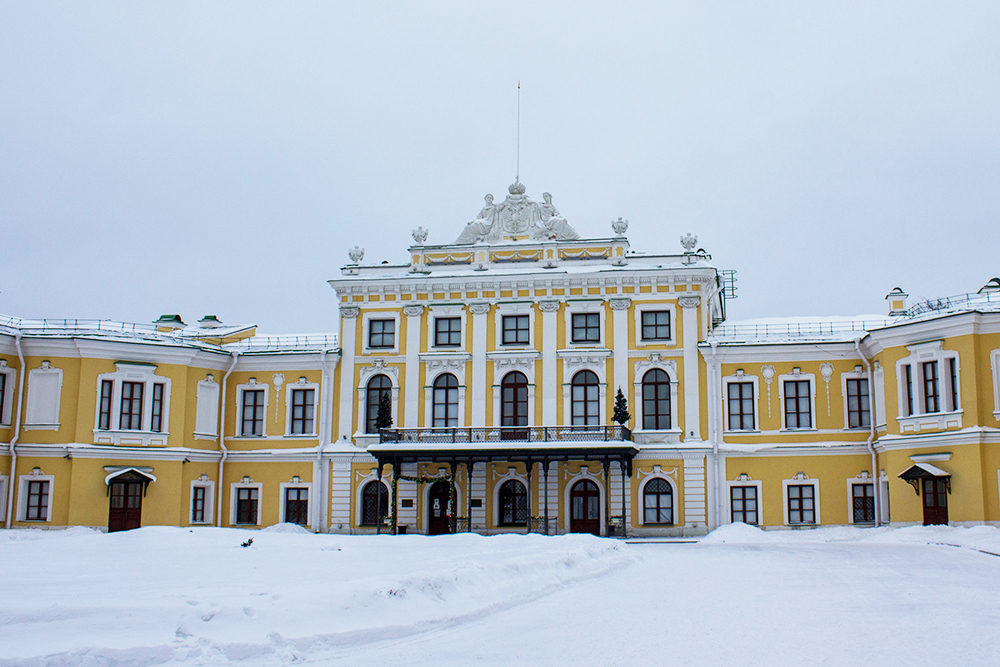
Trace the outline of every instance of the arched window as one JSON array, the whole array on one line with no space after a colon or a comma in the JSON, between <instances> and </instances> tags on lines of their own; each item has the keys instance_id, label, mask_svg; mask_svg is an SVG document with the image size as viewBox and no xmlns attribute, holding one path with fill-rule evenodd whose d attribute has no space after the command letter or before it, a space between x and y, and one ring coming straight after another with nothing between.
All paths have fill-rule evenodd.
<instances>
[{"instance_id":1,"label":"arched window","mask_svg":"<svg viewBox=\"0 0 1000 667\"><path fill-rule=\"evenodd\" d=\"M663 370L657 369L652 369L643 376L642 386L643 416L643 429L664 430L671 428L671 389L669 376Z\"/></svg>"},{"instance_id":2,"label":"arched window","mask_svg":"<svg viewBox=\"0 0 1000 667\"><path fill-rule=\"evenodd\" d=\"M458 397L458 382L455 376L451 374L442 374L436 378L433 384L433 402L432 427L458 427L458 412L459 408Z\"/></svg>"},{"instance_id":3,"label":"arched window","mask_svg":"<svg viewBox=\"0 0 1000 667\"><path fill-rule=\"evenodd\" d=\"M388 489L383 482L372 480L363 487L362 495L361 519L360 526L375 526L379 521L375 518L383 519L390 514Z\"/></svg>"},{"instance_id":4,"label":"arched window","mask_svg":"<svg viewBox=\"0 0 1000 667\"><path fill-rule=\"evenodd\" d=\"M502 484L499 493L499 526L528 526L528 499L525 485L517 480L508 480Z\"/></svg>"},{"instance_id":5,"label":"arched window","mask_svg":"<svg viewBox=\"0 0 1000 667\"><path fill-rule=\"evenodd\" d=\"M662 478L653 478L646 483L643 493L644 523L649 524L673 524L673 497L671 484Z\"/></svg>"},{"instance_id":6,"label":"arched window","mask_svg":"<svg viewBox=\"0 0 1000 667\"><path fill-rule=\"evenodd\" d=\"M573 378L571 383L572 417L572 425L599 425L599 381L597 375L590 370L579 371Z\"/></svg>"},{"instance_id":7,"label":"arched window","mask_svg":"<svg viewBox=\"0 0 1000 667\"><path fill-rule=\"evenodd\" d=\"M528 423L528 384L527 377L518 370L507 374L501 382L501 426L506 428L502 429L502 438L516 440L527 439L527 429L518 429L510 427L526 427Z\"/></svg>"},{"instance_id":8,"label":"arched window","mask_svg":"<svg viewBox=\"0 0 1000 667\"><path fill-rule=\"evenodd\" d=\"M379 374L371 378L367 384L366 401L366 433L377 433L378 430L375 425L378 413L379 405L383 395L387 395L391 398L392 382L386 375Z\"/></svg>"}]
</instances>

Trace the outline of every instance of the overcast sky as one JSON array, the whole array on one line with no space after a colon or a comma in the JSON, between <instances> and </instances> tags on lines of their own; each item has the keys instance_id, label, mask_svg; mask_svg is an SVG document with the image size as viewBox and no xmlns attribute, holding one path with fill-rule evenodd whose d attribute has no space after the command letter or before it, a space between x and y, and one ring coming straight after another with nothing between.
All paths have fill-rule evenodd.
<instances>
[{"instance_id":1,"label":"overcast sky","mask_svg":"<svg viewBox=\"0 0 1000 667\"><path fill-rule=\"evenodd\" d=\"M898 285L915 297L975 291L1000 270L1000 2L553 3L191 2L50 3L1 1L0 15L0 312L23 317L109 318L148 323L162 313L180 313L189 323L210 312L229 324L257 323L265 333L336 330L336 296L325 280L336 277L354 244L366 248L365 261L405 262L412 228L430 229L429 243L452 242L480 209L486 192L501 198L515 177L517 81L522 82L520 178L535 199L548 190L557 208L583 236L611 236L610 220L626 217L633 251L679 252L679 235L691 231L720 267L738 270L739 298L728 305L730 320L767 316L884 313L886 292Z\"/></svg>"}]
</instances>

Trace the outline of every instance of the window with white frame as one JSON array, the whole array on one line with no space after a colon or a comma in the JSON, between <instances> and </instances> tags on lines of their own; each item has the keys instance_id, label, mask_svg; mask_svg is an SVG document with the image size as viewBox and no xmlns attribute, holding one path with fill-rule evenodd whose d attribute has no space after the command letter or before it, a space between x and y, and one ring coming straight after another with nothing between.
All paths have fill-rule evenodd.
<instances>
[{"instance_id":1,"label":"window with white frame","mask_svg":"<svg viewBox=\"0 0 1000 667\"><path fill-rule=\"evenodd\" d=\"M98 375L94 438L99 443L158 445L167 443L171 379L154 374L157 367L149 364L116 362L116 372Z\"/></svg>"},{"instance_id":2,"label":"window with white frame","mask_svg":"<svg viewBox=\"0 0 1000 667\"><path fill-rule=\"evenodd\" d=\"M51 522L52 496L54 481L54 476L45 474L36 467L29 475L20 475L18 481L18 501L17 520L24 522Z\"/></svg>"},{"instance_id":3,"label":"window with white frame","mask_svg":"<svg viewBox=\"0 0 1000 667\"><path fill-rule=\"evenodd\" d=\"M462 317L435 317L434 322L434 347L460 347L462 340L461 336L462 332Z\"/></svg>"},{"instance_id":4,"label":"window with white frame","mask_svg":"<svg viewBox=\"0 0 1000 667\"><path fill-rule=\"evenodd\" d=\"M15 392L16 384L16 371L8 367L6 359L0 359L0 426L5 427L9 427L13 418L13 396Z\"/></svg>"},{"instance_id":5,"label":"window with white frame","mask_svg":"<svg viewBox=\"0 0 1000 667\"><path fill-rule=\"evenodd\" d=\"M571 347L596 347L602 344L606 322L605 302L586 299L568 302L568 307L564 309L567 345Z\"/></svg>"},{"instance_id":6,"label":"window with white frame","mask_svg":"<svg viewBox=\"0 0 1000 667\"><path fill-rule=\"evenodd\" d=\"M196 414L195 437L214 439L218 434L220 385L214 381L214 375L208 374L205 379L198 382L197 387L197 397Z\"/></svg>"},{"instance_id":7,"label":"window with white frame","mask_svg":"<svg viewBox=\"0 0 1000 667\"><path fill-rule=\"evenodd\" d=\"M728 431L754 431L756 426L756 402L755 379L743 375L742 371L738 371L736 376L726 379L726 425Z\"/></svg>"},{"instance_id":8,"label":"window with white frame","mask_svg":"<svg viewBox=\"0 0 1000 667\"><path fill-rule=\"evenodd\" d=\"M25 430L58 430L60 423L60 416L61 392L63 381L63 370L52 367L49 361L42 361L40 367L28 371L24 425Z\"/></svg>"},{"instance_id":9,"label":"window with white frame","mask_svg":"<svg viewBox=\"0 0 1000 667\"><path fill-rule=\"evenodd\" d=\"M961 404L959 375L960 371L959 356L956 351L944 350L941 340L907 347L911 354L897 362L897 375L899 386L899 419L904 431L918 430L922 427L937 427L961 426Z\"/></svg>"},{"instance_id":10,"label":"window with white frame","mask_svg":"<svg viewBox=\"0 0 1000 667\"><path fill-rule=\"evenodd\" d=\"M815 378L813 374L803 373L797 367L789 374L779 376L779 392L781 404L782 429L789 430L815 429Z\"/></svg>"},{"instance_id":11,"label":"window with white frame","mask_svg":"<svg viewBox=\"0 0 1000 667\"><path fill-rule=\"evenodd\" d=\"M874 481L860 482L850 482L851 500L852 523L875 523Z\"/></svg>"},{"instance_id":12,"label":"window with white frame","mask_svg":"<svg viewBox=\"0 0 1000 667\"><path fill-rule=\"evenodd\" d=\"M643 501L643 524L674 524L674 496L672 486L666 479L658 477L652 477L644 484L642 493Z\"/></svg>"},{"instance_id":13,"label":"window with white frame","mask_svg":"<svg viewBox=\"0 0 1000 667\"><path fill-rule=\"evenodd\" d=\"M992 351L990 356L993 379L994 407L993 415L995 420L1000 421L1000 348Z\"/></svg>"},{"instance_id":14,"label":"window with white frame","mask_svg":"<svg viewBox=\"0 0 1000 667\"><path fill-rule=\"evenodd\" d=\"M238 432L240 437L266 437L266 415L269 386L264 383L260 383L254 378L250 378L247 384L237 385L237 392L239 412L239 428Z\"/></svg>"},{"instance_id":15,"label":"window with white frame","mask_svg":"<svg viewBox=\"0 0 1000 667\"><path fill-rule=\"evenodd\" d=\"M457 378L452 373L443 373L434 380L432 391L432 427L457 427L459 422L459 384Z\"/></svg>"},{"instance_id":16,"label":"window with white frame","mask_svg":"<svg viewBox=\"0 0 1000 667\"><path fill-rule=\"evenodd\" d=\"M191 486L191 507L190 522L193 524L208 524L212 523L214 514L214 483L208 479L207 475L203 474L200 478L192 481Z\"/></svg>"},{"instance_id":17,"label":"window with white frame","mask_svg":"<svg viewBox=\"0 0 1000 667\"><path fill-rule=\"evenodd\" d=\"M758 525L759 521L758 496L758 486L735 485L730 485L730 509L732 522L742 522L751 525Z\"/></svg>"},{"instance_id":18,"label":"window with white frame","mask_svg":"<svg viewBox=\"0 0 1000 667\"><path fill-rule=\"evenodd\" d=\"M671 344L675 339L675 306L671 303L640 303L636 303L634 324L636 333L636 346Z\"/></svg>"},{"instance_id":19,"label":"window with white frame","mask_svg":"<svg viewBox=\"0 0 1000 667\"><path fill-rule=\"evenodd\" d=\"M671 402L672 392L670 379L666 372L658 368L654 368L644 373L642 381L642 428L646 430L671 430L672 418Z\"/></svg>"},{"instance_id":20,"label":"window with white frame","mask_svg":"<svg viewBox=\"0 0 1000 667\"><path fill-rule=\"evenodd\" d=\"M316 435L316 404L319 385L307 381L306 377L300 377L297 382L287 385L286 405L288 409L287 422L287 430L289 435Z\"/></svg>"},{"instance_id":21,"label":"window with white frame","mask_svg":"<svg viewBox=\"0 0 1000 667\"><path fill-rule=\"evenodd\" d=\"M260 525L260 510L262 484L254 482L245 476L243 481L231 485L231 502L230 523L234 525Z\"/></svg>"},{"instance_id":22,"label":"window with white frame","mask_svg":"<svg viewBox=\"0 0 1000 667\"><path fill-rule=\"evenodd\" d=\"M600 384L598 376L594 372L587 370L582 370L575 374L571 383L571 425L592 426L600 425Z\"/></svg>"},{"instance_id":23,"label":"window with white frame","mask_svg":"<svg viewBox=\"0 0 1000 667\"><path fill-rule=\"evenodd\" d=\"M869 382L867 376L859 365L853 373L843 373L843 394L845 398L845 413L846 427L850 429L869 429L871 424L871 399Z\"/></svg>"},{"instance_id":24,"label":"window with white frame","mask_svg":"<svg viewBox=\"0 0 1000 667\"><path fill-rule=\"evenodd\" d=\"M304 482L296 475L291 482L280 484L281 504L281 512L280 521L284 523L290 523L304 526L309 525L309 491L310 485Z\"/></svg>"},{"instance_id":25,"label":"window with white frame","mask_svg":"<svg viewBox=\"0 0 1000 667\"><path fill-rule=\"evenodd\" d=\"M600 332L601 317L600 313L573 313L571 316L571 341L574 343L599 343L601 339Z\"/></svg>"},{"instance_id":26,"label":"window with white frame","mask_svg":"<svg viewBox=\"0 0 1000 667\"><path fill-rule=\"evenodd\" d=\"M513 315L504 315L501 317L502 327L502 344L507 345L527 345L530 341L530 317L526 314L517 314Z\"/></svg>"},{"instance_id":27,"label":"window with white frame","mask_svg":"<svg viewBox=\"0 0 1000 667\"><path fill-rule=\"evenodd\" d=\"M911 356L899 361L905 399L905 407L904 416L955 411L959 409L958 356L957 352L945 351L940 348L942 343L938 342L931 347L920 346L916 349L910 348Z\"/></svg>"},{"instance_id":28,"label":"window with white frame","mask_svg":"<svg viewBox=\"0 0 1000 667\"><path fill-rule=\"evenodd\" d=\"M368 348L394 348L396 328L394 319L372 319L368 321Z\"/></svg>"},{"instance_id":29,"label":"window with white frame","mask_svg":"<svg viewBox=\"0 0 1000 667\"><path fill-rule=\"evenodd\" d=\"M791 479L783 480L784 504L784 517L786 525L812 525L820 523L819 500L819 480L811 479L801 471Z\"/></svg>"}]
</instances>

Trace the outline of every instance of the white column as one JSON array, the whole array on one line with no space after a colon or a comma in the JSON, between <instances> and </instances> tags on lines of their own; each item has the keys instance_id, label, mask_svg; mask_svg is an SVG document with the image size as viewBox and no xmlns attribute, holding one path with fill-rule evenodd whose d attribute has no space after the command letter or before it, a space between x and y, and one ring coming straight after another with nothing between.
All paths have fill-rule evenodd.
<instances>
[{"instance_id":1,"label":"white column","mask_svg":"<svg viewBox=\"0 0 1000 667\"><path fill-rule=\"evenodd\" d=\"M351 466L352 456L335 456L330 459L331 474L330 533L349 533L351 528L350 523L351 493Z\"/></svg>"},{"instance_id":2,"label":"white column","mask_svg":"<svg viewBox=\"0 0 1000 667\"><path fill-rule=\"evenodd\" d=\"M351 440L353 434L352 430L354 406L356 398L356 391L353 385L355 368L354 359L356 331L356 322L359 312L358 306L340 306L341 322L341 344L342 356L340 366L340 395L338 440Z\"/></svg>"},{"instance_id":3,"label":"white column","mask_svg":"<svg viewBox=\"0 0 1000 667\"><path fill-rule=\"evenodd\" d=\"M685 454L683 458L683 487L685 522L685 528L694 531L702 531L707 525L705 458L704 454Z\"/></svg>"},{"instance_id":4,"label":"white column","mask_svg":"<svg viewBox=\"0 0 1000 667\"><path fill-rule=\"evenodd\" d=\"M472 314L472 335L469 344L471 348L472 360L472 374L471 383L468 390L472 392L471 404L471 427L486 427L486 409L489 389L486 385L487 351L487 314L490 309L490 305L486 303L472 303L469 308Z\"/></svg>"},{"instance_id":5,"label":"white column","mask_svg":"<svg viewBox=\"0 0 1000 667\"><path fill-rule=\"evenodd\" d=\"M700 302L700 296L684 296L679 298L679 304L682 308L683 330L684 391L685 401L685 426L684 441L701 441L700 430L699 354L698 349L698 329L697 308Z\"/></svg>"},{"instance_id":6,"label":"white column","mask_svg":"<svg viewBox=\"0 0 1000 667\"><path fill-rule=\"evenodd\" d=\"M542 312L542 366L541 389L543 398L542 415L542 425L549 426L557 426L557 410L559 391L557 384L557 315L559 308L559 301L544 301L539 303L539 307Z\"/></svg>"},{"instance_id":7,"label":"white column","mask_svg":"<svg viewBox=\"0 0 1000 667\"><path fill-rule=\"evenodd\" d=\"M420 362L419 358L421 331L421 317L425 307L418 305L409 305L402 308L407 320L407 329L405 359L405 385L403 398L405 407L404 428L414 428L419 427L419 390Z\"/></svg>"},{"instance_id":8,"label":"white column","mask_svg":"<svg viewBox=\"0 0 1000 667\"><path fill-rule=\"evenodd\" d=\"M629 385L628 378L628 311L630 304L630 299L624 298L614 298L609 301L613 316L613 358L614 386L610 389L613 396L617 396L617 390L620 386L627 398Z\"/></svg>"}]
</instances>

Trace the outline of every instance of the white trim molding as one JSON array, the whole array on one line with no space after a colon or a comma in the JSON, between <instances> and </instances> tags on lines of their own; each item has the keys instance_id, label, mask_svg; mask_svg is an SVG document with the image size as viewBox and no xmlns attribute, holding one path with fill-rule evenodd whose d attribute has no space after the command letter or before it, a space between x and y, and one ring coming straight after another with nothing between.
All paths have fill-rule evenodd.
<instances>
[{"instance_id":1,"label":"white trim molding","mask_svg":"<svg viewBox=\"0 0 1000 667\"><path fill-rule=\"evenodd\" d=\"M117 371L98 375L96 385L97 400L95 406L93 435L95 444L154 446L164 446L168 445L171 386L171 379L155 374L156 366L144 363L126 362L116 362ZM140 382L144 388L141 402L140 430L121 429L121 397L122 387L124 382ZM108 429L100 429L102 401L102 388L104 380L112 382ZM160 431L152 431L153 402L154 386L158 384L163 385L162 403L160 409Z\"/></svg>"},{"instance_id":2,"label":"white trim molding","mask_svg":"<svg viewBox=\"0 0 1000 667\"><path fill-rule=\"evenodd\" d=\"M875 491L875 485L878 481L871 474L868 470L864 470L856 476L846 480L847 489L848 523L854 525L853 488L856 485L872 485L873 495ZM875 523L874 519L870 522L857 522L860 524L866 525Z\"/></svg>"},{"instance_id":3,"label":"white trim molding","mask_svg":"<svg viewBox=\"0 0 1000 667\"><path fill-rule=\"evenodd\" d=\"M17 370L8 366L6 359L0 359L0 373L4 378L4 391L2 399L0 402L0 428L11 428L13 417L13 400L16 389Z\"/></svg>"},{"instance_id":4,"label":"white trim molding","mask_svg":"<svg viewBox=\"0 0 1000 667\"><path fill-rule=\"evenodd\" d=\"M572 506L572 490L576 483L582 480L587 480L594 483L597 487L599 492L600 524L600 535L604 536L606 532L607 519L605 511L605 495L607 491L600 476L590 472L589 466L585 464L577 474L570 474L567 466L563 465L563 473L565 478L563 504L563 522L565 532L570 532L571 528Z\"/></svg>"},{"instance_id":5,"label":"white trim molding","mask_svg":"<svg viewBox=\"0 0 1000 667\"><path fill-rule=\"evenodd\" d=\"M236 418L234 426L235 438L259 439L268 437L267 425L268 421L267 417L270 397L270 384L266 382L259 382L256 377L250 377L247 383L238 385L236 387L235 397L237 402L236 407ZM245 391L260 391L261 389L264 393L262 431L261 435L247 435L243 433L243 395Z\"/></svg>"},{"instance_id":6,"label":"white trim molding","mask_svg":"<svg viewBox=\"0 0 1000 667\"><path fill-rule=\"evenodd\" d=\"M722 377L722 390L723 430L724 434L731 434L738 435L760 433L760 415L759 402L760 398L759 379L758 375L748 375L741 369L737 369L735 374ZM729 384L748 383L752 384L752 397L751 401L753 410L753 429L731 429L729 417Z\"/></svg>"},{"instance_id":7,"label":"white trim molding","mask_svg":"<svg viewBox=\"0 0 1000 667\"><path fill-rule=\"evenodd\" d=\"M753 479L745 473L741 473L732 480L728 480L724 481L725 498L723 503L724 507L724 519L725 523L732 523L732 498L731 489L734 487L754 487L756 490L756 503L757 521L756 526L760 527L764 526L762 495L762 481Z\"/></svg>"},{"instance_id":8,"label":"white trim molding","mask_svg":"<svg viewBox=\"0 0 1000 667\"><path fill-rule=\"evenodd\" d=\"M28 371L26 392L25 413L23 426L26 431L35 430L52 430L57 431L60 427L60 417L61 395L63 384L63 369L52 367L49 361L42 361L39 367Z\"/></svg>"},{"instance_id":9,"label":"white trim molding","mask_svg":"<svg viewBox=\"0 0 1000 667\"><path fill-rule=\"evenodd\" d=\"M848 407L849 409L849 403L847 385L847 380L865 380L868 384L868 402L869 422L876 418L871 407L874 405L873 396L873 388L868 380L868 374L861 365L857 365L853 371L841 372L841 391L843 406L844 429L852 431L869 431L870 427L868 425L853 427L850 426Z\"/></svg>"},{"instance_id":10,"label":"white trim molding","mask_svg":"<svg viewBox=\"0 0 1000 667\"><path fill-rule=\"evenodd\" d=\"M318 433L317 428L320 415L319 403L320 395L320 384L308 381L305 376L300 376L296 382L290 382L285 385L285 401L286 411L285 436L295 438L316 438ZM292 426L293 409L292 392L296 390L309 390L313 390L312 429L306 433L294 434L291 432Z\"/></svg>"},{"instance_id":11,"label":"white trim molding","mask_svg":"<svg viewBox=\"0 0 1000 667\"><path fill-rule=\"evenodd\" d=\"M992 373L994 406L993 416L996 421L1000 422L1000 348L991 351L990 356L991 369Z\"/></svg>"},{"instance_id":12,"label":"white trim molding","mask_svg":"<svg viewBox=\"0 0 1000 667\"><path fill-rule=\"evenodd\" d=\"M679 424L679 404L678 399L680 383L676 359L663 357L660 353L654 351L649 353L645 358L637 358L633 360L633 390L635 419L633 433L639 436L640 444L665 443L675 444L680 442L682 433ZM661 370L667 374L670 382L670 429L644 429L644 403L642 395L642 388L644 376L653 369Z\"/></svg>"},{"instance_id":13,"label":"white trim molding","mask_svg":"<svg viewBox=\"0 0 1000 667\"><path fill-rule=\"evenodd\" d=\"M635 348L640 348L656 345L672 347L677 346L676 315L676 302L658 302L634 301ZM642 337L642 316L643 312L669 312L669 318L670 338L659 340L655 339L646 341Z\"/></svg>"},{"instance_id":14,"label":"white trim molding","mask_svg":"<svg viewBox=\"0 0 1000 667\"><path fill-rule=\"evenodd\" d=\"M678 473L678 468L674 467L667 471L663 470L661 465L655 463L651 472L645 473L640 468L636 467L636 476L639 483L637 489L637 515L635 519L637 526L669 527L684 526L679 520L681 496L676 478ZM645 523L645 500L644 495L645 487L652 479L663 479L670 485L672 496L672 522L668 524L660 523Z\"/></svg>"},{"instance_id":15,"label":"white trim molding","mask_svg":"<svg viewBox=\"0 0 1000 667\"><path fill-rule=\"evenodd\" d=\"M310 482L306 482L296 475L288 482L283 482L279 484L279 523L286 523L286 489L307 489L307 506L306 515L308 519L307 524L297 524L306 527L313 528L313 513L312 511L314 499L316 495L314 485Z\"/></svg>"},{"instance_id":16,"label":"white trim molding","mask_svg":"<svg viewBox=\"0 0 1000 667\"><path fill-rule=\"evenodd\" d=\"M493 477L492 508L492 524L495 532L525 532L530 524L530 518L532 514L532 495L530 486L526 475L518 472L514 465L509 465L506 473L499 475L497 469L497 464L490 465L490 473ZM500 489L503 484L512 480L521 483L526 490L527 502L528 525L524 526L508 525L501 525L499 520L500 510Z\"/></svg>"},{"instance_id":17,"label":"white trim molding","mask_svg":"<svg viewBox=\"0 0 1000 667\"><path fill-rule=\"evenodd\" d=\"M917 433L928 430L942 430L950 428L962 428L962 402L959 379L961 374L959 355L957 351L943 349L943 341L938 340L906 347L910 355L896 361L898 412L897 420L901 434ZM925 413L926 401L926 392L923 372L925 363L934 363L936 367L937 397L938 411ZM956 384L952 382L949 362L953 358ZM910 368L910 384L906 380L906 368ZM913 412L910 413L908 396L912 401Z\"/></svg>"},{"instance_id":18,"label":"white trim molding","mask_svg":"<svg viewBox=\"0 0 1000 667\"><path fill-rule=\"evenodd\" d=\"M567 300L567 307L563 310L565 333L565 341L567 348L607 348L606 315L605 301L600 296L593 299L582 298L578 300ZM574 342L572 336L573 326L573 315L584 315L586 314L599 314L599 336L598 341L588 341Z\"/></svg>"},{"instance_id":19,"label":"white trim molding","mask_svg":"<svg viewBox=\"0 0 1000 667\"><path fill-rule=\"evenodd\" d=\"M779 412L781 420L781 431L788 432L813 431L817 430L816 413L816 382L814 373L804 373L796 366L790 373L777 376L778 384ZM785 389L785 384L789 381L808 381L810 389L809 393L810 401L810 427L803 427L789 428L786 424Z\"/></svg>"},{"instance_id":20,"label":"white trim molding","mask_svg":"<svg viewBox=\"0 0 1000 667\"><path fill-rule=\"evenodd\" d=\"M255 525L260 526L262 519L263 495L262 491L263 483L255 482L249 477L245 477L239 482L230 483L231 490L230 507L230 519L229 524L234 527L249 526ZM238 496L237 495L239 489L256 489L257 493L257 515L255 524L245 523L237 523Z\"/></svg>"},{"instance_id":21,"label":"white trim molding","mask_svg":"<svg viewBox=\"0 0 1000 667\"><path fill-rule=\"evenodd\" d=\"M54 494L54 475L46 475L39 468L35 468L28 474L18 476L17 510L16 515L17 521L34 524L51 523ZM47 490L46 513L45 519L27 519L27 508L29 489L29 482L48 482Z\"/></svg>"},{"instance_id":22,"label":"white trim molding","mask_svg":"<svg viewBox=\"0 0 1000 667\"><path fill-rule=\"evenodd\" d=\"M399 310L381 310L379 311L366 311L361 313L362 319L362 355L368 356L375 355L381 356L398 354L400 350L400 342L401 328L400 324L401 314ZM372 320L390 320L394 322L393 345L384 347L370 347L370 324Z\"/></svg>"},{"instance_id":23,"label":"white trim molding","mask_svg":"<svg viewBox=\"0 0 1000 667\"><path fill-rule=\"evenodd\" d=\"M782 493L783 523L787 526L817 526L821 525L819 486L819 479L812 479L806 474L799 472L793 478L782 480ZM793 524L789 522L789 507L788 486L813 486L813 501L814 521L811 523L797 523Z\"/></svg>"},{"instance_id":24,"label":"white trim molding","mask_svg":"<svg viewBox=\"0 0 1000 667\"><path fill-rule=\"evenodd\" d=\"M209 479L207 474L202 474L200 477L191 481L190 489L188 518L191 525L212 525L214 518L215 482ZM194 503L194 490L199 487L205 489L204 503L203 520L199 521L194 521L193 517Z\"/></svg>"}]
</instances>

